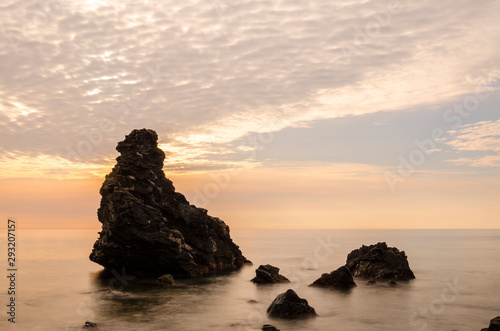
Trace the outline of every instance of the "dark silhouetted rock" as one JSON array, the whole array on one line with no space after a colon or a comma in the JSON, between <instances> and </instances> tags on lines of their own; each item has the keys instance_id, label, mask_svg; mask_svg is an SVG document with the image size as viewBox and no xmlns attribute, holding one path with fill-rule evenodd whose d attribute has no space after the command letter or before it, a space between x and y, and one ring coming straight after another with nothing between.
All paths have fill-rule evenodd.
<instances>
[{"instance_id":1,"label":"dark silhouetted rock","mask_svg":"<svg viewBox=\"0 0 500 331\"><path fill-rule=\"evenodd\" d=\"M260 265L258 269L256 269L256 276L251 281L257 284L263 284L282 283L286 283L291 282L284 276L279 274L280 269L271 265L267 264L268 265Z\"/></svg>"},{"instance_id":2,"label":"dark silhouetted rock","mask_svg":"<svg viewBox=\"0 0 500 331\"><path fill-rule=\"evenodd\" d=\"M350 271L344 265L336 270L329 273L324 273L320 278L313 282L310 286L319 287L327 287L341 289L348 289L356 286Z\"/></svg>"},{"instance_id":3,"label":"dark silhouetted rock","mask_svg":"<svg viewBox=\"0 0 500 331\"><path fill-rule=\"evenodd\" d=\"M139 275L158 276L166 274L182 277L200 276L240 269L247 261L230 237L229 228L221 219L207 215L207 210L190 205L184 196L176 191L171 181L165 177L163 170L164 152L157 147L157 134L154 130L143 129L132 131L123 141L119 142L116 149L121 153L111 173L107 175L100 191L102 198L97 217L102 224L102 229L89 259L103 266L107 270L125 270L128 275Z\"/></svg>"},{"instance_id":4,"label":"dark silhouetted rock","mask_svg":"<svg viewBox=\"0 0 500 331\"><path fill-rule=\"evenodd\" d=\"M162 286L170 286L175 285L175 281L172 275L168 274L161 276L156 280L156 284Z\"/></svg>"},{"instance_id":5,"label":"dark silhouetted rock","mask_svg":"<svg viewBox=\"0 0 500 331\"><path fill-rule=\"evenodd\" d=\"M272 325L266 324L265 324L261 329L261 330L268 331L281 331Z\"/></svg>"},{"instance_id":6,"label":"dark silhouetted rock","mask_svg":"<svg viewBox=\"0 0 500 331\"><path fill-rule=\"evenodd\" d=\"M416 278L409 266L407 258L403 250L400 252L397 248L391 247L387 247L386 243L382 242L375 245L365 246L364 244L361 248L354 250L348 255L346 265L354 277L358 277L372 280L385 279L406 280Z\"/></svg>"},{"instance_id":7,"label":"dark silhouetted rock","mask_svg":"<svg viewBox=\"0 0 500 331\"><path fill-rule=\"evenodd\" d=\"M500 331L500 316L498 316L494 318L490 321L490 324L488 328L484 328L480 331Z\"/></svg>"},{"instance_id":8,"label":"dark silhouetted rock","mask_svg":"<svg viewBox=\"0 0 500 331\"><path fill-rule=\"evenodd\" d=\"M83 327L81 328L97 328L98 324L97 326L97 323L89 322L91 321L86 321Z\"/></svg>"},{"instance_id":9,"label":"dark silhouetted rock","mask_svg":"<svg viewBox=\"0 0 500 331\"><path fill-rule=\"evenodd\" d=\"M315 309L310 306L309 305L306 299L303 299L298 296L294 290L290 289L283 293L279 294L274 300L268 308L267 312L269 316L274 317L288 319L294 319L314 317L317 316Z\"/></svg>"}]
</instances>

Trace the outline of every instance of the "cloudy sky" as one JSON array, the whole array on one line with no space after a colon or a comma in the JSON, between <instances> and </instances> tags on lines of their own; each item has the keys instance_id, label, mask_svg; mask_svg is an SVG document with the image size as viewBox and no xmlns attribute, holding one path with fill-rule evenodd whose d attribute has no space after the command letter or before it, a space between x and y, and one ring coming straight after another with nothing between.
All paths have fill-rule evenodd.
<instances>
[{"instance_id":1,"label":"cloudy sky","mask_svg":"<svg viewBox=\"0 0 500 331\"><path fill-rule=\"evenodd\" d=\"M23 227L99 227L96 217L101 182L114 163L116 143L134 128L152 128L159 133L161 148L167 153L165 173L188 199L235 227L320 228L500 228L500 22L500 2L464 0L427 1L323 0L188 0L184 1L6 0L0 6L0 218L15 217Z\"/></svg>"}]
</instances>

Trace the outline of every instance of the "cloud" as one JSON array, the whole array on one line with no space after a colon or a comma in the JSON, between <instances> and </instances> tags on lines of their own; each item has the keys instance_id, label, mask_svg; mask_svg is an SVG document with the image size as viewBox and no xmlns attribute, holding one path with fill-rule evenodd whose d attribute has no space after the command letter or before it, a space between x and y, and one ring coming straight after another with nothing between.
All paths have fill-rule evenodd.
<instances>
[{"instance_id":1,"label":"cloud","mask_svg":"<svg viewBox=\"0 0 500 331\"><path fill-rule=\"evenodd\" d=\"M98 164L83 164L69 161L60 157L42 154L34 156L28 156L22 153L12 153L10 152L0 156L0 169L2 169L0 176L0 180L12 178L19 179L34 179L53 178L62 180L75 179L86 179L90 177L103 177L111 168L111 164L106 165Z\"/></svg>"},{"instance_id":2,"label":"cloud","mask_svg":"<svg viewBox=\"0 0 500 331\"><path fill-rule=\"evenodd\" d=\"M484 121L462 126L459 130L448 132L454 137L448 144L460 151L489 151L500 152L500 120L494 121Z\"/></svg>"},{"instance_id":3,"label":"cloud","mask_svg":"<svg viewBox=\"0 0 500 331\"><path fill-rule=\"evenodd\" d=\"M453 160L449 161L455 163L453 164L461 165L465 165L473 167L500 167L500 155L489 155L491 156L486 156L478 158L464 158Z\"/></svg>"},{"instance_id":4,"label":"cloud","mask_svg":"<svg viewBox=\"0 0 500 331\"><path fill-rule=\"evenodd\" d=\"M52 0L48 2L12 0L2 4L2 34L0 45L0 137L4 159L14 152L36 159L38 154L89 165L109 163L115 144L133 128L149 127L158 130L162 145L179 166L201 166L216 162L218 155L234 155L240 162L249 162L246 158L239 158L241 147L230 144L252 133L275 132L285 128L301 126L311 121L371 113L382 110L404 110L418 106L443 104L473 90L481 84L500 79L500 66L497 60L499 31L496 22L500 4L494 0L483 1L480 6L471 1L401 1L401 11L390 13L387 3L375 1L243 1L206 0L202 1L74 1ZM77 150L85 142L91 142L91 152L79 154L79 159L71 158L69 150ZM111 122L114 128L105 132L99 129L103 121ZM100 133L102 137L96 145L87 136Z\"/></svg>"},{"instance_id":5,"label":"cloud","mask_svg":"<svg viewBox=\"0 0 500 331\"><path fill-rule=\"evenodd\" d=\"M490 154L494 153L494 155L489 155L476 157L462 158L449 161L459 165L469 165L473 167L496 167L500 166L500 155L497 154L500 152L500 120L494 121L484 121L462 126L457 130L453 130L448 133L453 137L447 144L459 151L466 152L485 152Z\"/></svg>"}]
</instances>

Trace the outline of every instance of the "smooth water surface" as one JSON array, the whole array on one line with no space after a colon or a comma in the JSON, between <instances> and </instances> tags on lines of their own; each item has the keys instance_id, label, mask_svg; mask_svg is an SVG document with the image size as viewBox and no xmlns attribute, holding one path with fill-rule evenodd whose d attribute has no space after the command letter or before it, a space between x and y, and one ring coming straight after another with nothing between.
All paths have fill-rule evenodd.
<instances>
[{"instance_id":1,"label":"smooth water surface","mask_svg":"<svg viewBox=\"0 0 500 331\"><path fill-rule=\"evenodd\" d=\"M232 236L247 258L255 264L228 275L178 282L179 287L163 288L135 279L120 271L114 279L102 281L95 276L103 268L87 259L97 235L97 230L21 230L17 231L18 241L17 318L16 330L80 330L87 320L98 323L101 330L259 330L263 324L272 324L282 330L340 330L344 331L379 330L455 330L459 331L478 330L487 327L490 319L500 314L500 230L232 230ZM417 279L391 287L384 283L369 286L363 280L356 280L358 286L347 292L307 287L323 273L332 271L344 264L348 253L364 244L368 245L383 241L406 252ZM269 319L266 315L266 308L276 296L291 287L315 309L320 317L308 320L288 321ZM281 268L280 272L291 280L291 284L258 286L250 282L259 264L271 264ZM111 288L128 293L123 296L108 296L97 291L104 288ZM7 282L2 276L0 302L8 303ZM3 311L0 329L14 329ZM6 236L3 230L1 243L5 250Z\"/></svg>"}]
</instances>

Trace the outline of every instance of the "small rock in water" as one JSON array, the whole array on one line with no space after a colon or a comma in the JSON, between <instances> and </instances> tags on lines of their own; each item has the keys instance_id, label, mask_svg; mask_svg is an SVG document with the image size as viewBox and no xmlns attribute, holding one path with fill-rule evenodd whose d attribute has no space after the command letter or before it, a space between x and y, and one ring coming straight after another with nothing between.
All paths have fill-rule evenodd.
<instances>
[{"instance_id":1,"label":"small rock in water","mask_svg":"<svg viewBox=\"0 0 500 331\"><path fill-rule=\"evenodd\" d=\"M280 269L271 265L267 264L268 265L260 265L258 269L256 269L256 277L251 280L253 282L257 284L265 284L282 283L286 283L291 282L284 276L279 274Z\"/></svg>"},{"instance_id":2,"label":"small rock in water","mask_svg":"<svg viewBox=\"0 0 500 331\"><path fill-rule=\"evenodd\" d=\"M281 331L272 325L266 324L264 325L263 326L261 330L268 331Z\"/></svg>"},{"instance_id":3,"label":"small rock in water","mask_svg":"<svg viewBox=\"0 0 500 331\"><path fill-rule=\"evenodd\" d=\"M97 323L89 322L91 321L86 321L83 327L81 328L97 328Z\"/></svg>"},{"instance_id":4,"label":"small rock in water","mask_svg":"<svg viewBox=\"0 0 500 331\"><path fill-rule=\"evenodd\" d=\"M308 304L307 300L299 297L296 292L290 289L283 293L279 294L274 300L268 308L267 312L269 316L274 317L288 319L294 319L314 317L317 316L315 309Z\"/></svg>"},{"instance_id":5,"label":"small rock in water","mask_svg":"<svg viewBox=\"0 0 500 331\"><path fill-rule=\"evenodd\" d=\"M345 266L343 266L335 270L330 273L324 273L320 278L313 282L310 286L321 287L328 287L340 289L348 289L356 286L356 285L350 272Z\"/></svg>"},{"instance_id":6,"label":"small rock in water","mask_svg":"<svg viewBox=\"0 0 500 331\"><path fill-rule=\"evenodd\" d=\"M364 245L360 248L352 251L347 257L346 266L351 272L354 277L377 280L380 279L386 279L407 280L415 278L413 273L409 266L407 258L404 251L400 251L394 247L388 247L384 241L375 245L366 246Z\"/></svg>"},{"instance_id":7,"label":"small rock in water","mask_svg":"<svg viewBox=\"0 0 500 331\"><path fill-rule=\"evenodd\" d=\"M161 276L156 280L156 284L162 286L168 286L175 285L175 281L172 275L168 274L166 274Z\"/></svg>"}]
</instances>

